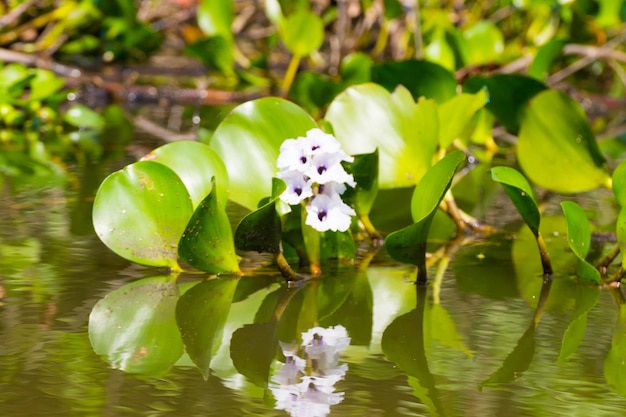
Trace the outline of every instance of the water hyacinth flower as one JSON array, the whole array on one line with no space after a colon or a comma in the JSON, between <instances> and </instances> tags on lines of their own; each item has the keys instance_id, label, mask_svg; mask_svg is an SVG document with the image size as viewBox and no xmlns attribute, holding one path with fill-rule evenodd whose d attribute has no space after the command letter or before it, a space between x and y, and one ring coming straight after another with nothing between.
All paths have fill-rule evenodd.
<instances>
[{"instance_id":1,"label":"water hyacinth flower","mask_svg":"<svg viewBox=\"0 0 626 417\"><path fill-rule=\"evenodd\" d=\"M292 417L324 417L330 413L330 406L340 403L343 399L343 393L337 393L334 386L338 381L344 378L348 368L346 364L339 365L339 353L349 345L350 341L345 328L341 325L328 328L315 327L306 332L302 333L302 342L300 346L280 344L286 360L274 374L269 387L276 400L275 408L287 411Z\"/></svg>"},{"instance_id":2,"label":"water hyacinth flower","mask_svg":"<svg viewBox=\"0 0 626 417\"><path fill-rule=\"evenodd\" d=\"M320 231L346 231L350 227L351 219L356 213L352 208L343 202L341 196L348 185L352 187L356 186L353 176L347 173L341 163L346 162L353 162L354 159L342 150L339 142L331 135L325 133L319 129L310 129L304 137L285 140L281 146L277 164L279 171L277 176L285 181L287 187L280 197L287 204L294 205L305 202L306 206L307 217L305 223Z\"/></svg>"}]
</instances>

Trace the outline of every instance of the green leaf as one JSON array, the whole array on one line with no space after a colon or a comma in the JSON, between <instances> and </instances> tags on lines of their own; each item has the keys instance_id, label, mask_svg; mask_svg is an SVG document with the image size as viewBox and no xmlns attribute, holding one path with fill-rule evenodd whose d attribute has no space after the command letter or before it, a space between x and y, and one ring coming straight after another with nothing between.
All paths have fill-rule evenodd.
<instances>
[{"instance_id":1,"label":"green leaf","mask_svg":"<svg viewBox=\"0 0 626 417\"><path fill-rule=\"evenodd\" d=\"M565 201L560 204L566 218L568 231L568 244L578 259L577 268L577 275L585 281L596 284L600 283L600 273L596 268L585 260L590 248L591 238L591 234L589 222L583 209L576 203L572 201Z\"/></svg>"},{"instance_id":2,"label":"green leaf","mask_svg":"<svg viewBox=\"0 0 626 417\"><path fill-rule=\"evenodd\" d=\"M547 90L535 96L530 102L523 116L518 141L518 157L520 165L530 180L540 186L549 190L564 193L584 192L606 184L609 178L606 168L606 162L599 150L594 136L582 109L576 101L562 92L554 90Z\"/></svg>"},{"instance_id":3,"label":"green leaf","mask_svg":"<svg viewBox=\"0 0 626 417\"><path fill-rule=\"evenodd\" d=\"M396 62L387 62L380 64L375 64L372 68L371 72L372 76L372 81L383 86L390 91L395 90L398 85L404 85L411 93L416 101L420 97L433 99L439 103L445 102L456 95L457 82L452 72L437 64L427 61L411 60Z\"/></svg>"},{"instance_id":4,"label":"green leaf","mask_svg":"<svg viewBox=\"0 0 626 417\"><path fill-rule=\"evenodd\" d=\"M30 80L31 91L29 99L31 101L44 101L56 93L64 86L65 82L63 78L58 77L50 71L39 69L35 69L35 77Z\"/></svg>"},{"instance_id":5,"label":"green leaf","mask_svg":"<svg viewBox=\"0 0 626 417\"><path fill-rule=\"evenodd\" d=\"M618 203L621 207L626 207L626 161L622 161L615 169L612 176L612 189L616 199Z\"/></svg>"},{"instance_id":6,"label":"green leaf","mask_svg":"<svg viewBox=\"0 0 626 417\"><path fill-rule=\"evenodd\" d=\"M236 107L218 126L211 139L210 145L221 158L225 165L230 178L230 200L252 210L256 209L260 200L271 194L272 178L277 174L276 162L281 144L287 139L305 135L308 130L317 127L314 120L301 108L286 100L273 97L268 97L247 102Z\"/></svg>"},{"instance_id":7,"label":"green leaf","mask_svg":"<svg viewBox=\"0 0 626 417\"><path fill-rule=\"evenodd\" d=\"M64 120L71 125L78 128L87 128L97 130L102 130L105 126L105 122L102 115L81 104L75 104L64 114Z\"/></svg>"},{"instance_id":8,"label":"green leaf","mask_svg":"<svg viewBox=\"0 0 626 417\"><path fill-rule=\"evenodd\" d=\"M197 10L198 25L203 32L209 37L220 36L232 40L233 38L233 33L231 29L232 22L234 18L233 6L234 2L229 0L222 1L206 0L202 0Z\"/></svg>"},{"instance_id":9,"label":"green leaf","mask_svg":"<svg viewBox=\"0 0 626 417\"><path fill-rule=\"evenodd\" d=\"M227 202L228 176L224 163L213 149L199 142L185 141L180 141L164 145L154 150L142 159L157 162L170 168L178 175L188 190L195 210L198 206L212 190L212 183L211 178L215 176L217 187L217 199L220 206L224 208Z\"/></svg>"},{"instance_id":10,"label":"green leaf","mask_svg":"<svg viewBox=\"0 0 626 417\"><path fill-rule=\"evenodd\" d=\"M529 67L528 72L529 75L534 78L542 81L546 79L549 74L554 62L562 53L563 47L567 44L567 40L563 39L553 39L539 48L532 62Z\"/></svg>"},{"instance_id":11,"label":"green leaf","mask_svg":"<svg viewBox=\"0 0 626 417\"><path fill-rule=\"evenodd\" d=\"M346 86L370 82L371 80L371 69L373 64L373 60L370 56L360 52L356 52L345 56L341 62L339 70L341 76Z\"/></svg>"},{"instance_id":12,"label":"green leaf","mask_svg":"<svg viewBox=\"0 0 626 417\"><path fill-rule=\"evenodd\" d=\"M465 46L463 50L464 65L482 65L490 63L498 62L502 59L504 48L504 37L502 33L494 23L484 20L480 20L473 25L462 34L465 41Z\"/></svg>"},{"instance_id":13,"label":"green leaf","mask_svg":"<svg viewBox=\"0 0 626 417\"><path fill-rule=\"evenodd\" d=\"M144 265L177 267L177 253L178 243L192 214L192 205L188 192L179 177L169 168L159 163L148 161L142 161L130 165L108 176L100 186L96 195L93 210L93 223L98 237L114 252L127 259Z\"/></svg>"},{"instance_id":14,"label":"green leaf","mask_svg":"<svg viewBox=\"0 0 626 417\"><path fill-rule=\"evenodd\" d=\"M303 57L307 56L318 49L322 45L324 38L324 24L320 17L311 11L300 9L287 17L279 28L279 32L281 39L289 51L296 56Z\"/></svg>"},{"instance_id":15,"label":"green leaf","mask_svg":"<svg viewBox=\"0 0 626 417\"><path fill-rule=\"evenodd\" d=\"M214 176L211 181L213 185L213 190L200 204L193 214L180 240L178 253L183 260L192 266L206 272L215 273L239 273L238 259L235 250L233 236L229 220L224 207L218 203Z\"/></svg>"},{"instance_id":16,"label":"green leaf","mask_svg":"<svg viewBox=\"0 0 626 417\"><path fill-rule=\"evenodd\" d=\"M532 188L524 176L513 168L507 167L494 167L491 171L492 180L501 183L506 192L516 208L534 235L538 237L541 218L539 210L533 196Z\"/></svg>"},{"instance_id":17,"label":"green leaf","mask_svg":"<svg viewBox=\"0 0 626 417\"><path fill-rule=\"evenodd\" d=\"M207 68L217 70L224 74L229 76L234 74L234 67L235 59L233 43L231 39L220 35L205 39L201 39L185 46L184 52L188 55L200 60Z\"/></svg>"},{"instance_id":18,"label":"green leaf","mask_svg":"<svg viewBox=\"0 0 626 417\"><path fill-rule=\"evenodd\" d=\"M213 355L218 349L222 341L222 332L227 319L233 297L239 280L219 278L203 281L186 291L180 298L176 307L176 319L186 351L206 380L210 375L210 365Z\"/></svg>"},{"instance_id":19,"label":"green leaf","mask_svg":"<svg viewBox=\"0 0 626 417\"><path fill-rule=\"evenodd\" d=\"M175 280L171 277L155 277L142 279L125 285L110 293L93 307L89 317L89 336L93 349L115 368L127 372L158 376L165 374L183 354L183 346L175 319L175 310L179 295Z\"/></svg>"},{"instance_id":20,"label":"green leaf","mask_svg":"<svg viewBox=\"0 0 626 417\"><path fill-rule=\"evenodd\" d=\"M281 233L282 231L281 219L276 210L276 201L274 198L272 201L244 217L239 224L236 230L234 239L236 248L245 251L256 251L260 253L264 252L276 254L280 252Z\"/></svg>"},{"instance_id":21,"label":"green leaf","mask_svg":"<svg viewBox=\"0 0 626 417\"><path fill-rule=\"evenodd\" d=\"M626 251L626 206L620 210L616 224L616 232L618 244L620 248L620 252L625 255Z\"/></svg>"},{"instance_id":22,"label":"green leaf","mask_svg":"<svg viewBox=\"0 0 626 417\"><path fill-rule=\"evenodd\" d=\"M460 94L443 103L438 106L439 124L439 143L442 148L446 149L452 144L453 140L457 139L478 110L484 107L488 99L486 92L482 90L474 94Z\"/></svg>"},{"instance_id":23,"label":"green leaf","mask_svg":"<svg viewBox=\"0 0 626 417\"><path fill-rule=\"evenodd\" d=\"M357 185L354 189L346 190L345 197L349 200L354 202L354 207L356 212L359 216L368 215L372 207L378 193L379 161L379 153L377 148L373 153L354 155L354 162L348 167L348 171L352 174Z\"/></svg>"},{"instance_id":24,"label":"green leaf","mask_svg":"<svg viewBox=\"0 0 626 417\"><path fill-rule=\"evenodd\" d=\"M374 153L378 148L380 160L379 182L380 188L394 188L416 184L430 166L437 144L438 137L437 108L433 100L421 100L416 104L406 89L400 86L392 95L379 85L368 83L348 88L334 99L326 112L326 120L332 124L336 137L348 154L359 154Z\"/></svg>"},{"instance_id":25,"label":"green leaf","mask_svg":"<svg viewBox=\"0 0 626 417\"><path fill-rule=\"evenodd\" d=\"M389 254L395 259L399 261L418 265L419 272L425 279L425 261L427 237L432 220L440 203L450 186L454 176L465 160L465 154L461 151L455 151L447 155L430 169L415 188L411 204L411 211L414 224L398 231L391 233L384 242Z\"/></svg>"},{"instance_id":26,"label":"green leaf","mask_svg":"<svg viewBox=\"0 0 626 417\"><path fill-rule=\"evenodd\" d=\"M485 107L496 117L498 121L506 127L509 132L516 134L518 133L523 112L526 107L528 101L537 94L546 89L544 84L532 78L523 75L515 74L499 74L489 77L473 77L467 80L463 86L464 91L475 93L483 89L487 89L488 97L488 102Z\"/></svg>"}]
</instances>

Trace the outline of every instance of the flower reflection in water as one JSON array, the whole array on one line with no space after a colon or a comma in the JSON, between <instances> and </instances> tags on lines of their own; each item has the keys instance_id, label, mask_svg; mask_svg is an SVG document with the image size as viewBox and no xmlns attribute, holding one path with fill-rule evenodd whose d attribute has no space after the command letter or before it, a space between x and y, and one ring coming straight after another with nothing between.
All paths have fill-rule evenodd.
<instances>
[{"instance_id":1,"label":"flower reflection in water","mask_svg":"<svg viewBox=\"0 0 626 417\"><path fill-rule=\"evenodd\" d=\"M286 360L275 373L272 378L270 388L277 402L275 408L285 410L293 417L324 417L330 413L330 406L340 403L343 399L343 393L336 393L334 385L345 376L348 368L347 364L339 364L339 352L346 348L350 342L346 329L341 325L328 328L315 327L306 332L302 333L302 342L300 346L281 343L281 347Z\"/></svg>"}]
</instances>

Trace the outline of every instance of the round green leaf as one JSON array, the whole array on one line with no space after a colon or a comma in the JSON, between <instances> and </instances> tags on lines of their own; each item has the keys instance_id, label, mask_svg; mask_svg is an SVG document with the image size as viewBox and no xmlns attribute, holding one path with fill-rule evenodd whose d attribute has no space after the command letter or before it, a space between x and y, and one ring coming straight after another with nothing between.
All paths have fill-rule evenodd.
<instances>
[{"instance_id":1,"label":"round green leaf","mask_svg":"<svg viewBox=\"0 0 626 417\"><path fill-rule=\"evenodd\" d=\"M324 38L324 24L320 17L313 12L301 9L288 16L282 23L279 32L281 39L289 51L295 55L301 57L308 56L322 45Z\"/></svg>"},{"instance_id":2,"label":"round green leaf","mask_svg":"<svg viewBox=\"0 0 626 417\"><path fill-rule=\"evenodd\" d=\"M599 150L594 136L582 109L577 102L562 92L554 90L547 90L535 96L531 101L522 118L517 151L520 165L530 180L544 188L557 192L568 193L584 192L606 184L609 178L606 168L606 162Z\"/></svg>"},{"instance_id":3,"label":"round green leaf","mask_svg":"<svg viewBox=\"0 0 626 417\"><path fill-rule=\"evenodd\" d=\"M188 290L181 296L176 307L176 320L187 352L192 360L198 367L205 378L209 377L211 360L222 341L222 332L227 319L234 293L238 283L239 279L213 279L201 282Z\"/></svg>"},{"instance_id":4,"label":"round green leaf","mask_svg":"<svg viewBox=\"0 0 626 417\"><path fill-rule=\"evenodd\" d=\"M180 240L178 252L181 258L194 267L207 272L216 273L239 273L238 259L235 250L233 236L229 219L223 206L217 202L217 192L214 178L211 179L214 190L203 200L193 214Z\"/></svg>"},{"instance_id":5,"label":"round green leaf","mask_svg":"<svg viewBox=\"0 0 626 417\"><path fill-rule=\"evenodd\" d=\"M500 166L492 168L491 173L492 179L497 182L501 183L512 202L524 220L535 236L538 236L541 217L539 210L533 196L532 188L524 176L513 168Z\"/></svg>"},{"instance_id":6,"label":"round green leaf","mask_svg":"<svg viewBox=\"0 0 626 417\"><path fill-rule=\"evenodd\" d=\"M441 147L445 149L449 147L455 139L459 137L477 111L484 107L488 99L488 95L483 89L474 94L460 94L443 103L438 106L439 124L439 143Z\"/></svg>"},{"instance_id":7,"label":"round green leaf","mask_svg":"<svg viewBox=\"0 0 626 417\"><path fill-rule=\"evenodd\" d=\"M35 76L31 81L31 91L29 99L33 101L37 100L42 101L46 100L61 89L65 83L64 79L56 76L53 72L42 69L35 69Z\"/></svg>"},{"instance_id":8,"label":"round green leaf","mask_svg":"<svg viewBox=\"0 0 626 417\"><path fill-rule=\"evenodd\" d=\"M252 210L256 209L260 200L271 194L272 179L277 173L276 162L282 142L287 139L305 135L307 131L317 126L314 120L300 107L286 100L273 97L268 97L255 100L239 105L222 121L214 133L210 145L221 158L225 165L230 178L230 200Z\"/></svg>"},{"instance_id":9,"label":"round green leaf","mask_svg":"<svg viewBox=\"0 0 626 417\"><path fill-rule=\"evenodd\" d=\"M379 184L380 188L393 188L413 185L418 182L430 166L437 144L438 136L437 107L432 100L421 100L416 104L407 90L401 86L392 94L377 84L367 83L348 88L333 100L326 114L326 119L332 124L336 138L340 141L344 150L349 154L361 154L372 153L378 149L380 165Z\"/></svg>"},{"instance_id":10,"label":"round green leaf","mask_svg":"<svg viewBox=\"0 0 626 417\"><path fill-rule=\"evenodd\" d=\"M98 130L103 129L105 125L104 117L100 114L89 108L81 104L75 104L65 113L64 120L71 125L78 128L88 128Z\"/></svg>"},{"instance_id":11,"label":"round green leaf","mask_svg":"<svg viewBox=\"0 0 626 417\"><path fill-rule=\"evenodd\" d=\"M224 164L217 153L207 145L193 141L180 141L167 144L156 149L142 159L154 161L165 165L174 171L180 178L188 190L194 209L199 205L212 190L211 177L216 177L218 203L222 208L227 204L228 175Z\"/></svg>"},{"instance_id":12,"label":"round green leaf","mask_svg":"<svg viewBox=\"0 0 626 417\"><path fill-rule=\"evenodd\" d=\"M147 265L177 267L177 250L178 242L192 214L192 204L188 193L179 177L169 168L156 162L142 161L130 165L106 178L96 193L93 211L93 222L97 235L109 248L119 255L134 262Z\"/></svg>"},{"instance_id":13,"label":"round green leaf","mask_svg":"<svg viewBox=\"0 0 626 417\"><path fill-rule=\"evenodd\" d=\"M466 42L463 49L464 55L464 63L467 65L479 65L497 62L501 59L504 48L504 38L502 33L494 23L484 20L480 20L463 33L463 37Z\"/></svg>"},{"instance_id":14,"label":"round green leaf","mask_svg":"<svg viewBox=\"0 0 626 417\"><path fill-rule=\"evenodd\" d=\"M144 279L125 285L109 294L95 305L89 317L89 336L93 349L115 368L132 373L138 373L156 376L166 373L183 354L183 345L175 318L175 310L179 294L175 280L170 277L154 277Z\"/></svg>"}]
</instances>

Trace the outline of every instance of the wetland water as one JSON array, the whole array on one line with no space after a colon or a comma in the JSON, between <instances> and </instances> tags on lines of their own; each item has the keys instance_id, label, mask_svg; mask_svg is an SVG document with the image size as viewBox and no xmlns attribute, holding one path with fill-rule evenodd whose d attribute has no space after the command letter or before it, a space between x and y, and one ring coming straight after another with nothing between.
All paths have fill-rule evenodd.
<instances>
[{"instance_id":1,"label":"wetland water","mask_svg":"<svg viewBox=\"0 0 626 417\"><path fill-rule=\"evenodd\" d=\"M110 252L96 237L90 225L90 205L98 180L76 173L78 185L26 184L4 179L0 213L0 416L287 416L287 411L276 409L277 375L283 367L285 344L314 325L346 327L351 344L339 349L339 359L332 364L339 377L313 391L294 408L306 411L330 409L330 416L389 416L408 415L441 416L617 416L626 408L626 319L624 299L618 290L595 290L568 276L570 258L555 256L556 275L540 320L535 327L533 319L542 288L536 250L522 232L514 239L501 234L458 248L444 277L438 304L430 287L424 292L408 282L416 277L413 268L393 263L383 253L373 258L367 268L339 267L318 283L287 291L276 271L247 261L244 270L252 272L230 285L232 300L215 314L223 319L224 327L208 349L211 358L207 381L187 355L173 355L171 363L140 366L151 351L143 349L126 352L123 340L110 356L95 354L89 332L89 317L95 305L105 298L111 311L141 301L144 310L118 326L125 339L142 330L140 319L153 320L152 347L177 345L174 312L192 291L202 299L203 275L181 275L176 283L162 276L163 271L132 265ZM563 219L546 217L544 223L551 231L552 247L567 247L562 234ZM204 299L221 300L206 292Z\"/></svg>"}]
</instances>

